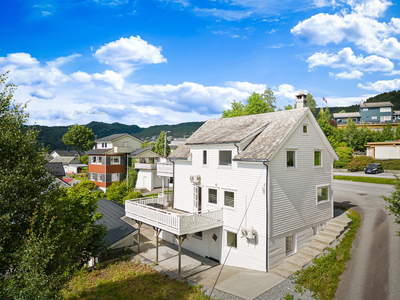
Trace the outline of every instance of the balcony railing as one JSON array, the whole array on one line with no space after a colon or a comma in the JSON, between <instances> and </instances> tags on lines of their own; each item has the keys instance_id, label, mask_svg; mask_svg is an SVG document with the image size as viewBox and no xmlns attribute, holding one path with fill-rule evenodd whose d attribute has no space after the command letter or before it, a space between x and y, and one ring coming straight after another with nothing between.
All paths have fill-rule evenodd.
<instances>
[{"instance_id":1,"label":"balcony railing","mask_svg":"<svg viewBox=\"0 0 400 300\"><path fill-rule=\"evenodd\" d=\"M135 169L153 170L157 169L157 165L156 164L146 163L135 163Z\"/></svg>"},{"instance_id":2,"label":"balcony railing","mask_svg":"<svg viewBox=\"0 0 400 300\"><path fill-rule=\"evenodd\" d=\"M215 210L203 211L196 213L177 213L166 209L166 196L160 196L162 197L144 198L136 200L127 200L125 203L125 215L133 219L167 231L177 235L189 234L214 228L222 226L223 214L222 209Z\"/></svg>"},{"instance_id":3,"label":"balcony railing","mask_svg":"<svg viewBox=\"0 0 400 300\"><path fill-rule=\"evenodd\" d=\"M157 175L160 176L169 177L173 177L173 164L171 163L159 163L161 162L157 163Z\"/></svg>"}]
</instances>

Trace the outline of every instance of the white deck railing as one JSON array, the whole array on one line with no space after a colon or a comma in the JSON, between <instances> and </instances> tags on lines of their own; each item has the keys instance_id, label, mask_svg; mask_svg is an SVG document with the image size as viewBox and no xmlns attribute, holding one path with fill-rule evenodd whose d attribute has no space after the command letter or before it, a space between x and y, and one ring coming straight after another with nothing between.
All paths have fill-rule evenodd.
<instances>
[{"instance_id":1,"label":"white deck railing","mask_svg":"<svg viewBox=\"0 0 400 300\"><path fill-rule=\"evenodd\" d=\"M135 163L135 169L141 169L150 170L154 170L158 167L157 166L156 164L146 163Z\"/></svg>"},{"instance_id":2,"label":"white deck railing","mask_svg":"<svg viewBox=\"0 0 400 300\"><path fill-rule=\"evenodd\" d=\"M157 162L157 174L158 176L162 176L173 177L173 164L171 163L163 163L159 162L158 164Z\"/></svg>"},{"instance_id":3,"label":"white deck railing","mask_svg":"<svg viewBox=\"0 0 400 300\"><path fill-rule=\"evenodd\" d=\"M157 208L157 205L164 206L166 205L166 196L161 197L147 198L141 198L137 200L127 200L125 203L125 211L126 216L131 218L173 233L178 235L187 234L222 226L222 217L223 219L222 209L209 211L204 211L196 213L186 213L180 214L165 210L166 209Z\"/></svg>"}]
</instances>

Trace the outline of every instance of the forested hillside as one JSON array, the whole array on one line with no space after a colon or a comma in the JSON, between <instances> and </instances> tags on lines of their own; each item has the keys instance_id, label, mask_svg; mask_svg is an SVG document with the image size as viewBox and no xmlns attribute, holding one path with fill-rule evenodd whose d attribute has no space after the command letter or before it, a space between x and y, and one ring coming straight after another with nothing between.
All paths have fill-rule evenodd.
<instances>
[{"instance_id":1,"label":"forested hillside","mask_svg":"<svg viewBox=\"0 0 400 300\"><path fill-rule=\"evenodd\" d=\"M88 128L92 129L94 134L98 136L99 138L118 133L127 133L142 140L149 139L154 136L158 136L161 131L170 131L169 136L176 137L180 137L189 136L201 126L205 122L191 122L172 125L157 125L146 128L142 128L136 125L128 125L117 123L110 124L99 122L92 122L86 125ZM48 147L49 151L56 150L66 150L72 148L65 145L62 141L62 136L68 131L68 126L53 126L55 127L35 125L34 127L39 130L38 142Z\"/></svg>"}]
</instances>

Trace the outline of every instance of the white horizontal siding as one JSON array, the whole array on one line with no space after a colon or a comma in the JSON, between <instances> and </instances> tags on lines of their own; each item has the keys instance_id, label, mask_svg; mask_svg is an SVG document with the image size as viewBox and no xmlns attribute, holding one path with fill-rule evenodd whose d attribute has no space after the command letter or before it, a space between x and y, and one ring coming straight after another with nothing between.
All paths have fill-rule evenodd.
<instances>
[{"instance_id":1,"label":"white horizontal siding","mask_svg":"<svg viewBox=\"0 0 400 300\"><path fill-rule=\"evenodd\" d=\"M299 125L288 140L274 157L270 164L270 170L269 174L270 178L270 234L271 238L288 235L301 228L308 227L317 222L325 221L331 218L332 214L332 202L323 203L317 204L316 195L316 186L329 185L332 200L332 167L333 159L324 145L323 141L319 137L307 116L303 123ZM286 152L288 148L291 149L296 149L296 169L286 168ZM314 167L314 150L322 149L322 167ZM303 135L302 131L302 125L308 125L308 133Z\"/></svg>"}]
</instances>

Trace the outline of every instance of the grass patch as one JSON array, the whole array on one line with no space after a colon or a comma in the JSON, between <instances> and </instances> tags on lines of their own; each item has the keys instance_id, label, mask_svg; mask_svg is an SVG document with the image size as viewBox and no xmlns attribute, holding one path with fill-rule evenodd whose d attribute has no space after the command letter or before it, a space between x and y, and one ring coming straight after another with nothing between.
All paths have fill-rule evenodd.
<instances>
[{"instance_id":1,"label":"grass patch","mask_svg":"<svg viewBox=\"0 0 400 300\"><path fill-rule=\"evenodd\" d=\"M343 176L337 175L339 176L333 176L334 179L340 180L344 180L358 182L363 182L381 184L391 184L391 185L395 184L396 179L386 178L367 177L359 176Z\"/></svg>"},{"instance_id":2,"label":"grass patch","mask_svg":"<svg viewBox=\"0 0 400 300\"><path fill-rule=\"evenodd\" d=\"M128 299L207 299L207 297L201 290L201 286L191 286L186 282L182 282L171 278L166 275L161 275L149 266L136 262L118 262L99 269L90 271L86 270L81 271L70 281L68 285L63 291L64 297L69 300L82 299L95 299L110 300L119 299L121 300Z\"/></svg>"},{"instance_id":3,"label":"grass patch","mask_svg":"<svg viewBox=\"0 0 400 300\"><path fill-rule=\"evenodd\" d=\"M350 257L350 250L358 228L360 224L360 215L356 212L352 210L348 210L349 212L348 216L353 220L348 231L344 236L341 242L337 245L335 249L329 248L327 254L313 260L313 264L307 268L297 271L294 278L294 282L296 283L296 290L303 293L303 286L314 293L313 296L317 299L325 300L334 298L339 282L339 277L345 269L346 262Z\"/></svg>"}]
</instances>

